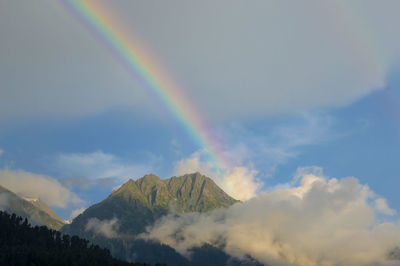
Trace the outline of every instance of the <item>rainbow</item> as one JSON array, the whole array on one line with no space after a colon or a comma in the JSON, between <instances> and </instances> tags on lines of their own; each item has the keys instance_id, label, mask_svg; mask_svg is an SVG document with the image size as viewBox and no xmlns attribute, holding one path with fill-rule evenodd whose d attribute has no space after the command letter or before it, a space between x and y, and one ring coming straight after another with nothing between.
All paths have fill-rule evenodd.
<instances>
[{"instance_id":1,"label":"rainbow","mask_svg":"<svg viewBox=\"0 0 400 266\"><path fill-rule=\"evenodd\" d=\"M222 175L228 165L219 144L210 132L209 128L202 117L180 87L169 78L170 76L165 73L157 62L137 39L133 40L127 38L132 35L131 31L128 35L123 31L123 27L117 23L117 19L113 18L109 12L105 12L101 7L93 1L69 0L60 0L62 4L74 14L85 26L92 33L105 45L106 45L122 65L135 79L139 80L148 93L152 94L169 112L179 123L184 130L194 142L199 149L203 151L217 172Z\"/></svg>"}]
</instances>

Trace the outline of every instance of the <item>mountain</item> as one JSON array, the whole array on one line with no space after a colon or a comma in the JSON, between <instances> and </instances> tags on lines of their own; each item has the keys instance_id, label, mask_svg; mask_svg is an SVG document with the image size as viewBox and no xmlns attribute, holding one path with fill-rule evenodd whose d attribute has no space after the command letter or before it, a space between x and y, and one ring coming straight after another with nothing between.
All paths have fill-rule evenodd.
<instances>
[{"instance_id":1,"label":"mountain","mask_svg":"<svg viewBox=\"0 0 400 266\"><path fill-rule=\"evenodd\" d=\"M0 187L0 209L12 213L14 213L20 216L28 218L32 224L39 225L45 225L52 229L59 230L64 224L64 222L52 209L39 199L33 198L25 198L21 197L7 189L1 186Z\"/></svg>"},{"instance_id":2,"label":"mountain","mask_svg":"<svg viewBox=\"0 0 400 266\"><path fill-rule=\"evenodd\" d=\"M130 179L118 189L114 191L103 201L90 207L80 215L74 219L72 223L63 227L63 232L88 237L93 237L90 233L86 232L85 229L89 219L96 218L100 220L109 220L114 218L118 218L119 232L126 234L137 234L143 232L146 226L150 225L157 219L172 210L177 213L192 212L203 212L232 205L238 201L232 198L216 185L213 180L199 173L194 173L168 179L162 180L157 176L152 174L143 177L135 181Z\"/></svg>"},{"instance_id":3,"label":"mountain","mask_svg":"<svg viewBox=\"0 0 400 266\"><path fill-rule=\"evenodd\" d=\"M149 174L135 181L131 179L114 191L103 201L90 207L68 224L61 229L62 232L86 238L95 243L110 250L113 256L129 261L139 261L151 264L161 262L170 265L182 266L191 265L201 265L218 266L222 265L241 266L259 266L262 265L250 258L244 262L231 257L219 248L208 245L191 249L191 258L184 257L171 247L157 242L136 239L132 236L145 231L145 227L152 224L159 218L169 212L180 214L187 212L204 212L220 208L228 207L239 201L232 198L216 185L213 180L199 173L194 173L162 180L157 175ZM118 219L118 232L120 237L108 238L104 235L98 234L85 230L90 222L96 221L99 225L99 220L104 221ZM99 226L103 229L110 229L110 223Z\"/></svg>"}]
</instances>

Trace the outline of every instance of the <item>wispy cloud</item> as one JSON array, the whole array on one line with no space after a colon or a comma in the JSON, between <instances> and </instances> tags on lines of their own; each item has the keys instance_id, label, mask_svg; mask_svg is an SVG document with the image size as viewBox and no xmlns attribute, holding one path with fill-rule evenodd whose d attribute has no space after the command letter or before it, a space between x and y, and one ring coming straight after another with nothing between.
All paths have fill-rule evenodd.
<instances>
[{"instance_id":1,"label":"wispy cloud","mask_svg":"<svg viewBox=\"0 0 400 266\"><path fill-rule=\"evenodd\" d=\"M114 238L118 237L118 230L119 226L117 217L110 220L100 220L96 218L92 218L88 220L88 221L85 228L85 231L92 232L96 234L104 236L108 238Z\"/></svg>"},{"instance_id":2,"label":"wispy cloud","mask_svg":"<svg viewBox=\"0 0 400 266\"><path fill-rule=\"evenodd\" d=\"M98 185L112 187L130 178L137 178L152 171L156 162L157 158L153 157L149 158L148 162L144 164L138 164L126 162L118 156L100 151L96 151L91 153L66 153L58 155L54 162L55 171L63 177L61 181L70 187L76 186L85 189L89 188L95 184Z\"/></svg>"},{"instance_id":3,"label":"wispy cloud","mask_svg":"<svg viewBox=\"0 0 400 266\"><path fill-rule=\"evenodd\" d=\"M79 215L83 213L86 209L87 208L82 207L77 209L76 209L72 211L70 216L70 220L72 220L78 216Z\"/></svg>"},{"instance_id":4,"label":"wispy cloud","mask_svg":"<svg viewBox=\"0 0 400 266\"><path fill-rule=\"evenodd\" d=\"M240 124L236 123L218 129L217 134L225 149L225 157L228 158L233 165L261 165L264 171L263 176L271 176L274 172L275 168L286 163L302 154L303 150L311 146L334 140L339 136L335 131L335 118L328 114L314 112L316 113L304 113L276 122L272 122L268 123L269 126L255 132Z\"/></svg>"}]
</instances>

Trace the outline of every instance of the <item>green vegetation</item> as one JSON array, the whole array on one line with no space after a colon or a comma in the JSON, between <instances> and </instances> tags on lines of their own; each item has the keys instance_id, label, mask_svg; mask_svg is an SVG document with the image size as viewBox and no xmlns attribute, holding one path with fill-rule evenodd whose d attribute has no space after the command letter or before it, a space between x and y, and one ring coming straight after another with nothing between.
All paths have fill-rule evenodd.
<instances>
[{"instance_id":1,"label":"green vegetation","mask_svg":"<svg viewBox=\"0 0 400 266\"><path fill-rule=\"evenodd\" d=\"M122 265L143 266L147 264L129 263L113 258L108 250L103 249L96 245L89 245L89 241L75 236L63 235L57 231L49 229L45 226L38 226L32 227L26 218L19 217L14 214L11 215L5 212L0 212L0 265L14 266L27 265L31 266L40 265L81 266L100 265L109 265L118 266Z\"/></svg>"}]
</instances>

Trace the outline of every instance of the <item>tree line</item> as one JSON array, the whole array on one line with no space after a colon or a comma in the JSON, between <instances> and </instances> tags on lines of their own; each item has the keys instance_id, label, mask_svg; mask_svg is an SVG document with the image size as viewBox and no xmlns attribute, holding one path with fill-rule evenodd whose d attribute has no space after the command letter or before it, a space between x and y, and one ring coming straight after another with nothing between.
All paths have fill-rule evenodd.
<instances>
[{"instance_id":1,"label":"tree line","mask_svg":"<svg viewBox=\"0 0 400 266\"><path fill-rule=\"evenodd\" d=\"M66 234L62 234L58 231L49 229L45 226L31 226L26 218L25 219L14 214L10 214L6 212L0 211L0 265L17 266L23 265L34 266L44 265L77 266L83 265L92 266L104 265L117 266L147 266L148 264L126 262L112 257L109 250L90 243L88 240L80 238L77 236L70 236Z\"/></svg>"}]
</instances>

